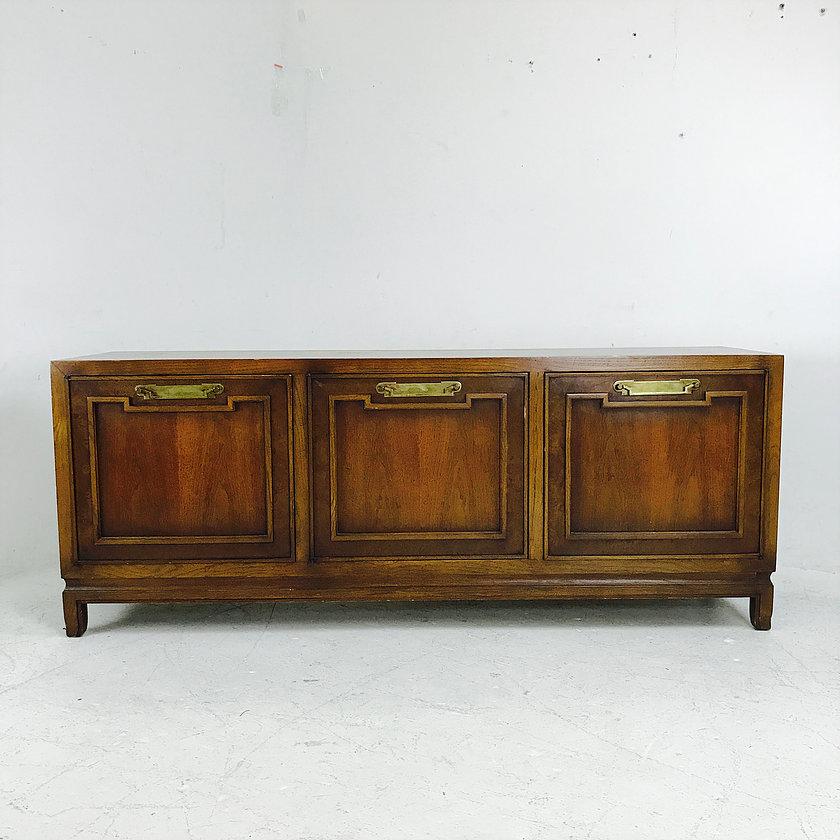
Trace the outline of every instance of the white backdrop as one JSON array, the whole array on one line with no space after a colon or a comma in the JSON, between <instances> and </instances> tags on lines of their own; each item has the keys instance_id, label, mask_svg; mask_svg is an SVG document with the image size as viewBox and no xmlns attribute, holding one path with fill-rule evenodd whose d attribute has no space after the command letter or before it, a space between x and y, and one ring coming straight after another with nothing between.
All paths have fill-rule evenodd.
<instances>
[{"instance_id":1,"label":"white backdrop","mask_svg":"<svg viewBox=\"0 0 840 840\"><path fill-rule=\"evenodd\" d=\"M780 564L836 569L840 531L840 4L835 0L776 2L424 0L297 1L116 0L0 0L0 170L2 569L6 573L38 564L58 584L47 360L112 349L361 348L367 349L732 344L787 354Z\"/></svg>"}]
</instances>

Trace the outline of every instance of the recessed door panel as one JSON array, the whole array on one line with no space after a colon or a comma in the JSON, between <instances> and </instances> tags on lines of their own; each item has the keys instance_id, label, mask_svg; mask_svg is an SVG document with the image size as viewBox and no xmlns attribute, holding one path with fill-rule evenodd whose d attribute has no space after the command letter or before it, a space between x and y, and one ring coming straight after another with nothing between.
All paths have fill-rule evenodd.
<instances>
[{"instance_id":1,"label":"recessed door panel","mask_svg":"<svg viewBox=\"0 0 840 840\"><path fill-rule=\"evenodd\" d=\"M157 376L152 382L142 378L82 379L70 381L79 560L177 560L209 558L292 559L289 377L250 377L204 380Z\"/></svg>"},{"instance_id":2,"label":"recessed door panel","mask_svg":"<svg viewBox=\"0 0 840 840\"><path fill-rule=\"evenodd\" d=\"M547 471L546 514L549 556L586 555L732 553L758 552L759 545L761 468L764 400L764 374L760 371L732 373L681 373L676 380L673 374L642 373L612 374L547 374Z\"/></svg>"},{"instance_id":3,"label":"recessed door panel","mask_svg":"<svg viewBox=\"0 0 840 840\"><path fill-rule=\"evenodd\" d=\"M440 378L425 376L383 378L325 375L311 377L313 500L313 523L315 558L388 557L522 556L525 550L525 375L490 375Z\"/></svg>"}]
</instances>

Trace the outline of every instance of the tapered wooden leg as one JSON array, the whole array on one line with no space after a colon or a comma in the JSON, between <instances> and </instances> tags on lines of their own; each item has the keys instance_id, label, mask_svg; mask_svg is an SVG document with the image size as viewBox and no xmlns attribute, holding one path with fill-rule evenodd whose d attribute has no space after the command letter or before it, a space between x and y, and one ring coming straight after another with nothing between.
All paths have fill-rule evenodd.
<instances>
[{"instance_id":1,"label":"tapered wooden leg","mask_svg":"<svg viewBox=\"0 0 840 840\"><path fill-rule=\"evenodd\" d=\"M83 635L87 628L88 620L88 606L85 602L78 600L71 591L66 590L62 593L63 607L67 637L79 637Z\"/></svg>"},{"instance_id":2,"label":"tapered wooden leg","mask_svg":"<svg viewBox=\"0 0 840 840\"><path fill-rule=\"evenodd\" d=\"M755 629L760 630L769 630L771 627L771 619L773 607L773 595L774 591L772 583L768 581L765 588L757 595L750 597L750 620Z\"/></svg>"}]
</instances>

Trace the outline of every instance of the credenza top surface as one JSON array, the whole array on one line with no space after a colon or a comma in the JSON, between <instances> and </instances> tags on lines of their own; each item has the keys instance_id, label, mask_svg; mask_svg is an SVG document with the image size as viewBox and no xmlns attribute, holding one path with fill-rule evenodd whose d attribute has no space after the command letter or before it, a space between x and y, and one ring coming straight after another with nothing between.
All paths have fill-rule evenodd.
<instances>
[{"instance_id":1,"label":"credenza top surface","mask_svg":"<svg viewBox=\"0 0 840 840\"><path fill-rule=\"evenodd\" d=\"M504 348L439 350L433 349L391 350L282 350L148 351L119 351L88 355L65 360L70 362L99 361L241 360L359 360L384 359L392 360L407 359L579 359L584 358L603 359L667 357L718 356L765 357L777 355L767 352L720 346L711 347L599 348L515 349Z\"/></svg>"}]
</instances>

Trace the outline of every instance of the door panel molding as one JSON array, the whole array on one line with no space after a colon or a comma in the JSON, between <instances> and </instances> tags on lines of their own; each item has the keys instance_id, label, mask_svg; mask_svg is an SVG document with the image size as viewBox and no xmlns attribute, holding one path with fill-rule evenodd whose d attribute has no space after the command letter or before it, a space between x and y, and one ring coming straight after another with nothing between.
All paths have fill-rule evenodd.
<instances>
[{"instance_id":1,"label":"door panel molding","mask_svg":"<svg viewBox=\"0 0 840 840\"><path fill-rule=\"evenodd\" d=\"M161 563L174 564L217 563L286 563L295 562L293 382L292 374L225 376L208 372L199 375L224 382L225 394L194 400L187 397L161 401L142 400L133 390L139 376L72 377L68 383L72 424L73 495L77 531L74 566ZM195 376L156 373L156 380L182 382ZM154 502L147 512L143 508L147 498Z\"/></svg>"},{"instance_id":2,"label":"door panel molding","mask_svg":"<svg viewBox=\"0 0 840 840\"><path fill-rule=\"evenodd\" d=\"M763 448L765 387L763 370L681 371L681 375L700 378L700 387L684 395L640 396L617 393L612 387L616 378L648 377L654 372L622 371L545 372L544 524L546 561L586 562L587 558L610 556L633 558L651 555L700 554L753 554L759 550L761 529L761 477ZM621 493L622 471L628 475L628 493L646 484L633 480L632 458L673 458L673 467L663 466L670 483L679 483L679 426L685 430L692 425L681 421L668 438L669 428L663 412L690 410L700 412L722 405L722 401L731 401L726 408L718 408L718 422L726 432L726 448L710 450L726 468L707 491L702 485L702 461L700 471L700 491L714 494L698 500L680 516L679 509L670 516L666 507L650 523L664 519L689 527L633 529L633 509L622 503L615 519L626 527L610 528L608 501L598 502L598 483L584 490L573 446L584 446L589 465L586 473L607 476L609 494ZM642 426L618 424L612 434L608 420L580 438L578 423L594 422L593 410L622 411L631 409L659 411L656 423L667 450L649 449ZM637 450L625 454L632 463L617 463L614 472L606 458L592 449L597 429L613 457L621 450L621 434L628 433ZM703 440L689 437L692 465L703 455ZM698 422L695 427L715 441L715 420L711 426ZM588 402L598 407L581 416L575 408ZM589 512L575 516L576 499ZM635 518L643 527L647 515L640 510ZM687 476L696 474L687 463Z\"/></svg>"},{"instance_id":3,"label":"door panel molding","mask_svg":"<svg viewBox=\"0 0 840 840\"><path fill-rule=\"evenodd\" d=\"M186 404L176 405L151 404L132 405L129 397L87 396L90 469L90 497L93 517L94 545L154 545L177 544L272 543L274 538L273 496L270 397L266 395L229 395L225 404L201 405ZM218 535L207 536L199 535L167 536L163 535L139 536L103 536L100 511L99 476L99 449L97 443L97 427L96 404L120 404L126 413L195 413L234 412L238 403L254 403L262 405L262 430L264 458L265 514L265 527L262 533Z\"/></svg>"},{"instance_id":4,"label":"door panel molding","mask_svg":"<svg viewBox=\"0 0 840 840\"><path fill-rule=\"evenodd\" d=\"M507 393L467 393L461 403L401 403L397 404L373 403L369 394L329 395L330 506L330 518L331 536L332 540L432 540L455 539L505 539L507 535L508 435L508 408ZM338 529L337 444L335 434L336 425L335 406L336 402L361 402L365 410L472 410L474 400L497 400L500 405L499 436L499 528L494 530L457 530L382 532L343 532Z\"/></svg>"},{"instance_id":5,"label":"door panel molding","mask_svg":"<svg viewBox=\"0 0 840 840\"><path fill-rule=\"evenodd\" d=\"M528 505L528 373L477 373L447 372L447 378L463 379L463 388L451 393L411 394L401 398L376 392L381 376L364 371L357 374L309 374L310 483L312 522L312 556L318 563L348 560L354 561L485 559L494 557L515 559L528 557L527 517ZM493 455L475 477L482 487L451 522L422 515L416 497L409 504L411 523L422 527L393 528L394 507L365 529L364 506L347 509L345 492L360 492L366 459L375 458L376 449L370 440L376 426L364 430L365 447L356 454L345 448L352 439L352 423L360 423L367 412L396 417L415 411L427 416L425 421L406 420L405 435L418 434L428 460L430 441L434 440L432 412L466 414L488 404L498 405L498 410L483 409L471 423L477 423L483 439L493 441ZM386 506L401 506L400 486L409 487L405 472L392 487L382 475L383 463L369 462L376 465ZM454 430L452 455L462 483L469 464L461 448L468 425L462 431L458 422ZM423 380L440 378L434 370L422 371ZM341 406L358 405L342 419ZM470 521L470 505L478 503L474 518ZM402 374L391 372L387 378L400 380ZM446 478L438 473L433 480L442 483ZM424 472L432 461L423 460ZM448 465L442 459L440 468L445 471ZM496 496L490 508L486 502Z\"/></svg>"},{"instance_id":6,"label":"door panel molding","mask_svg":"<svg viewBox=\"0 0 840 840\"><path fill-rule=\"evenodd\" d=\"M745 470L746 425L748 393L743 390L706 391L705 400L629 400L615 401L610 399L610 393L570 393L565 395L565 471L564 478L565 500L565 538L573 540L607 539L611 540L652 539L742 538L744 534ZM572 411L574 400L601 399L601 407L606 409L683 408L710 407L714 398L739 398L739 418L737 479L735 497L736 528L731 530L714 529L710 530L640 531L574 531L571 524L572 502L572 462L571 451L572 429Z\"/></svg>"}]
</instances>

